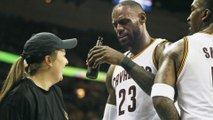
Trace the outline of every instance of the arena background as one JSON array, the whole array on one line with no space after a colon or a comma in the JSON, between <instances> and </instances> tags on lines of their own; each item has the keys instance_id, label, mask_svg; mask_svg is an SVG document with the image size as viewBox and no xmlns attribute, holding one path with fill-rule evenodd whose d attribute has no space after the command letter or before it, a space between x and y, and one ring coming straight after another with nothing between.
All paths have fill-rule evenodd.
<instances>
[{"instance_id":1,"label":"arena background","mask_svg":"<svg viewBox=\"0 0 213 120\"><path fill-rule=\"evenodd\" d=\"M112 47L118 50L125 51L119 45L111 24L111 11L114 4L112 0L0 0L0 51L2 51L18 55L22 53L22 48L26 40L34 33L45 31L54 33L62 38L70 38L74 37L78 38L79 42L76 48L67 51L67 55L69 62L69 67L74 67L86 69L85 60L86 62L87 52L94 46L98 36L103 36L104 40L104 44ZM65 103L66 103L67 110L72 120L100 120L102 117L106 101L108 95L105 86L104 81L97 81L85 79L85 76L72 75L71 77L65 76L63 81L59 83L59 85L63 91ZM147 22L147 27L151 35L151 36L165 38L173 42L188 34L187 18L189 14L192 0L152 0L152 10L147 12L148 21ZM0 62L0 89L4 79L5 79L11 65L11 64L1 61ZM109 66L110 65L104 64L100 67L102 72L106 72Z\"/></svg>"}]
</instances>

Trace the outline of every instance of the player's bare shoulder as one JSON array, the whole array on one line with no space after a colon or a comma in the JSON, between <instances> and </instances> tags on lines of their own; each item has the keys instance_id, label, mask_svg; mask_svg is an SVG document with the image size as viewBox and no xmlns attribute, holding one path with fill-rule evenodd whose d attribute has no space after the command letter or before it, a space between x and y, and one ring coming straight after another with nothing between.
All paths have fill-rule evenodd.
<instances>
[{"instance_id":1,"label":"player's bare shoulder","mask_svg":"<svg viewBox=\"0 0 213 120\"><path fill-rule=\"evenodd\" d=\"M184 44L184 39L180 39L182 40L179 40L176 42L170 44L164 49L163 54L165 56L174 58L178 58L180 55L181 54L182 54L184 50L184 46L185 42Z\"/></svg>"},{"instance_id":2,"label":"player's bare shoulder","mask_svg":"<svg viewBox=\"0 0 213 120\"><path fill-rule=\"evenodd\" d=\"M156 52L159 54L163 52L165 48L166 48L172 43L168 41L169 40L163 39L161 43L158 44L156 48Z\"/></svg>"},{"instance_id":3,"label":"player's bare shoulder","mask_svg":"<svg viewBox=\"0 0 213 120\"><path fill-rule=\"evenodd\" d=\"M171 44L167 47L165 49L163 52L164 59L173 59L171 60L175 61L176 68L179 68L183 59L185 50L187 43L186 43L187 41L183 39L178 40L178 41Z\"/></svg>"},{"instance_id":4,"label":"player's bare shoulder","mask_svg":"<svg viewBox=\"0 0 213 120\"><path fill-rule=\"evenodd\" d=\"M172 43L168 41L169 40L163 39L161 40L163 41L156 46L154 54L156 63L158 63L160 59L161 55L162 57L163 52L165 49L166 48Z\"/></svg>"}]
</instances>

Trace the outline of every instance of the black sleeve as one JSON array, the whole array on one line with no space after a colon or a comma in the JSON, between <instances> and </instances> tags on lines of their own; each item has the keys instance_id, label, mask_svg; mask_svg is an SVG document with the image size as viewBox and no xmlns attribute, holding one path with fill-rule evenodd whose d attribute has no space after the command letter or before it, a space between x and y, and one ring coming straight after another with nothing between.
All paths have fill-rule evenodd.
<instances>
[{"instance_id":1,"label":"black sleeve","mask_svg":"<svg viewBox=\"0 0 213 120\"><path fill-rule=\"evenodd\" d=\"M0 111L0 119L3 120L31 120L31 113L29 101L25 98L26 97L20 94L15 94L11 96L10 96L6 99L3 101L2 100Z\"/></svg>"}]
</instances>

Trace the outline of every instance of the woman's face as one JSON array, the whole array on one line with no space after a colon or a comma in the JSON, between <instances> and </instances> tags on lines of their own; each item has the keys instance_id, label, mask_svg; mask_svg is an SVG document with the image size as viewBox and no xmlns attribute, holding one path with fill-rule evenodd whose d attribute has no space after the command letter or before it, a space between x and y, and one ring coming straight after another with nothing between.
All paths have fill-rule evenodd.
<instances>
[{"instance_id":1,"label":"woman's face","mask_svg":"<svg viewBox=\"0 0 213 120\"><path fill-rule=\"evenodd\" d=\"M62 80L63 78L63 71L64 67L68 64L68 61L66 57L65 58L66 53L65 50L57 50L56 53L57 51L56 55L57 53L55 60L54 62L53 60L53 64L51 70L52 68L52 75L55 80L57 80L57 82Z\"/></svg>"}]
</instances>

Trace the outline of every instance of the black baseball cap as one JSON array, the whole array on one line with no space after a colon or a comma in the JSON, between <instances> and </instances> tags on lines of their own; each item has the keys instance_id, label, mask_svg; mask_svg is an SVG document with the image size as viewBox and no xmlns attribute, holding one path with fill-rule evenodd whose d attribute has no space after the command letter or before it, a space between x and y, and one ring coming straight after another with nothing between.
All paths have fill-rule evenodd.
<instances>
[{"instance_id":1,"label":"black baseball cap","mask_svg":"<svg viewBox=\"0 0 213 120\"><path fill-rule=\"evenodd\" d=\"M41 62L43 60L44 56L50 54L56 50L63 49L70 49L76 47L77 43L77 39L75 38L67 39L63 40L59 38L59 37L52 33L46 32L43 32L35 34L25 43L23 51L21 56L26 60L28 64L30 63Z\"/></svg>"}]
</instances>

